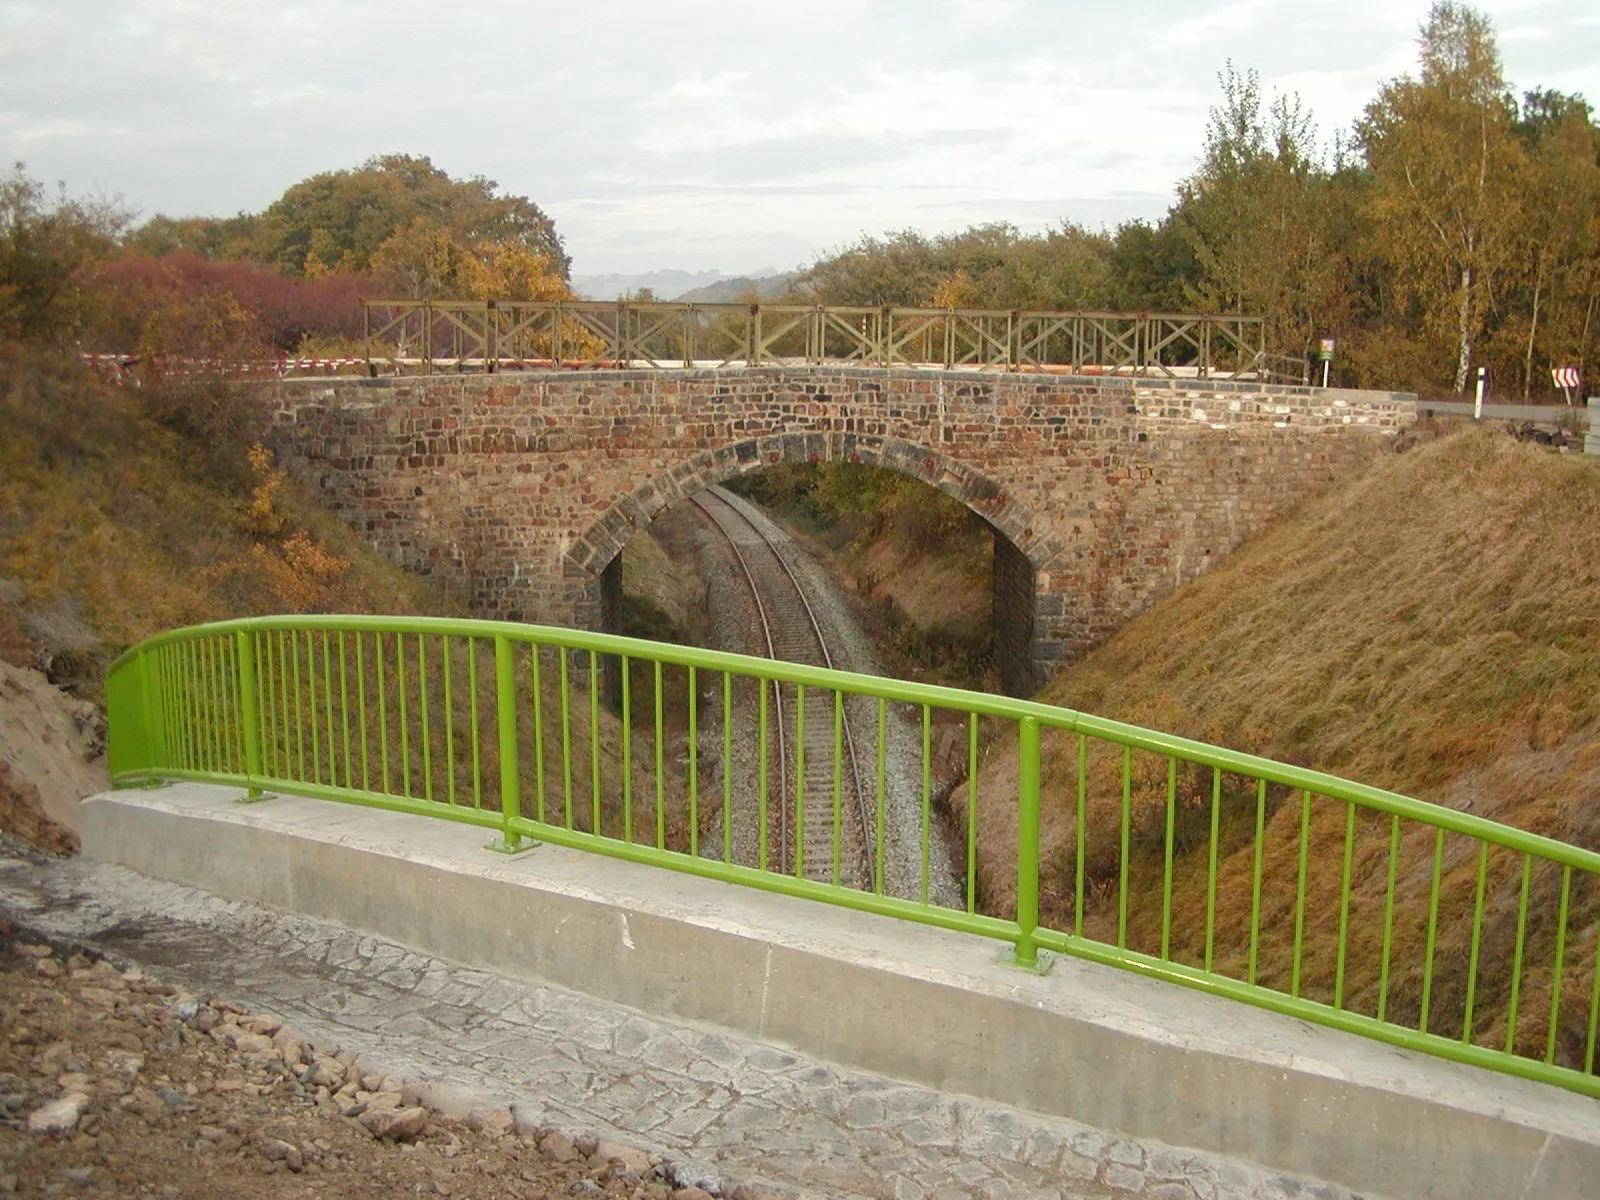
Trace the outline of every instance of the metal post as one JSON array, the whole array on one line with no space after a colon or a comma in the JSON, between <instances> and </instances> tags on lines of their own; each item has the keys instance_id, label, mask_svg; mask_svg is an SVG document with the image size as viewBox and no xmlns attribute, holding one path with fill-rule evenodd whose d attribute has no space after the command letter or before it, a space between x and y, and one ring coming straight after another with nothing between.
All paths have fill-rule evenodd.
<instances>
[{"instance_id":1,"label":"metal post","mask_svg":"<svg viewBox=\"0 0 1600 1200\"><path fill-rule=\"evenodd\" d=\"M257 670L254 634L250 631L240 630L235 632L235 645L239 674L240 719L247 789L242 801L251 803L268 797L256 782L262 774L259 713L257 703Z\"/></svg>"},{"instance_id":2,"label":"metal post","mask_svg":"<svg viewBox=\"0 0 1600 1200\"><path fill-rule=\"evenodd\" d=\"M502 833L501 839L487 844L486 848L500 853L513 854L533 847L537 843L523 841L520 834L512 828L512 820L520 817L520 786L513 647L507 636L494 636L497 715Z\"/></svg>"},{"instance_id":3,"label":"metal post","mask_svg":"<svg viewBox=\"0 0 1600 1200\"><path fill-rule=\"evenodd\" d=\"M1018 792L1016 919L1019 929L1015 950L1006 958L1015 965L1041 973L1049 969L1050 961L1048 955L1039 950L1035 937L1038 919L1039 871L1040 732L1037 717L1023 717L1019 719L1018 738L1019 765Z\"/></svg>"}]
</instances>

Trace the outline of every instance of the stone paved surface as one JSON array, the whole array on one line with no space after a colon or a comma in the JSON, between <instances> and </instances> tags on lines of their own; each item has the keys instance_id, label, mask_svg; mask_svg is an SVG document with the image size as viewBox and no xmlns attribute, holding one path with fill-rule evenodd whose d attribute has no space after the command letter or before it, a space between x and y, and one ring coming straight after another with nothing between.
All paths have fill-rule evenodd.
<instances>
[{"instance_id":1,"label":"stone paved surface","mask_svg":"<svg viewBox=\"0 0 1600 1200\"><path fill-rule=\"evenodd\" d=\"M268 912L87 860L52 860L0 846L0 914L43 936L89 944L190 987L275 1013L319 1043L344 1045L394 1073L438 1082L463 1105L495 1102L541 1124L617 1137L678 1160L700 1162L727 1187L742 1183L790 1194L903 1200L1038 1196L1080 1200L1136 1194L1162 1200L1302 1197L1345 1200L1345 1190L1270 1173L1246 1163L1119 1138L1088 1127L839 1067L705 1026L661 1020L564 990L463 968L341 927Z\"/></svg>"}]
</instances>

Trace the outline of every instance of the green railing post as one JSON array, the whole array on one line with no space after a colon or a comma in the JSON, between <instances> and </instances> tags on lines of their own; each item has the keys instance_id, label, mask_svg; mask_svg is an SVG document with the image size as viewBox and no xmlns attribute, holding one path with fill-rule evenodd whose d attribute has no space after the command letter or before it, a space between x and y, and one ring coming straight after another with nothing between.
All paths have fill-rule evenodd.
<instances>
[{"instance_id":1,"label":"green railing post","mask_svg":"<svg viewBox=\"0 0 1600 1200\"><path fill-rule=\"evenodd\" d=\"M520 785L513 647L511 642L504 634L493 637L495 662L497 721L502 829L501 840L488 843L486 848L499 853L512 854L531 848L538 843L523 840L520 834L512 828L512 820L520 817Z\"/></svg>"},{"instance_id":2,"label":"green railing post","mask_svg":"<svg viewBox=\"0 0 1600 1200\"><path fill-rule=\"evenodd\" d=\"M255 639L252 630L242 629L235 632L235 644L239 675L239 708L244 759L244 772L249 782L242 802L254 802L268 797L257 783L262 771L259 715L257 701L257 667L255 655Z\"/></svg>"},{"instance_id":3,"label":"green railing post","mask_svg":"<svg viewBox=\"0 0 1600 1200\"><path fill-rule=\"evenodd\" d=\"M1015 965L1042 973L1050 968L1050 956L1040 950L1035 936L1038 922L1039 872L1040 732L1037 717L1025 716L1018 721L1018 750L1019 754L1017 844L1016 917L1018 932L1014 950L1006 959Z\"/></svg>"}]
</instances>

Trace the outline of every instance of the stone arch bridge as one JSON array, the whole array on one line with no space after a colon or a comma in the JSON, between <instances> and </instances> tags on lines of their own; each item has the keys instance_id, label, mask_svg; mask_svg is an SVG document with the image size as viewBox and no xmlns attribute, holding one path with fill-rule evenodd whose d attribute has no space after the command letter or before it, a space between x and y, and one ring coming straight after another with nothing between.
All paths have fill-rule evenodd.
<instances>
[{"instance_id":1,"label":"stone arch bridge","mask_svg":"<svg viewBox=\"0 0 1600 1200\"><path fill-rule=\"evenodd\" d=\"M782 462L859 461L913 476L964 502L994 528L994 641L1006 688L1025 693L1055 664L1097 643L1160 596L1199 574L1278 514L1384 453L1416 415L1413 396L1228 381L812 366L678 371L647 370L296 380L263 385L273 409L273 445L287 469L319 491L325 503L396 561L460 591L480 615L602 629L620 608L620 556L630 539L670 505L708 486Z\"/></svg>"}]
</instances>

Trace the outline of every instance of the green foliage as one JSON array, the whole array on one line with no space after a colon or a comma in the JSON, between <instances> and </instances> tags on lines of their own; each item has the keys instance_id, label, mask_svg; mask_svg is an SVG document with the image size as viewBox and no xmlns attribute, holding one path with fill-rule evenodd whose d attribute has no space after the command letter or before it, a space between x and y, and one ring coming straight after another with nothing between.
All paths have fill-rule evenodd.
<instances>
[{"instance_id":1,"label":"green foliage","mask_svg":"<svg viewBox=\"0 0 1600 1200\"><path fill-rule=\"evenodd\" d=\"M24 164L18 163L0 181L0 338L62 342L74 338L87 316L93 295L82 279L85 268L113 253L116 237L126 220L115 204L70 199L62 190L52 198L41 184L24 174Z\"/></svg>"},{"instance_id":2,"label":"green foliage","mask_svg":"<svg viewBox=\"0 0 1600 1200\"><path fill-rule=\"evenodd\" d=\"M910 229L881 238L867 237L834 256L820 260L796 280L795 289L825 304L1018 308L1101 308L1110 300L1110 238L1068 223L1040 234L1023 234L1007 223L973 226L960 233L931 238Z\"/></svg>"},{"instance_id":3,"label":"green foliage","mask_svg":"<svg viewBox=\"0 0 1600 1200\"><path fill-rule=\"evenodd\" d=\"M1268 317L1268 347L1277 353L1304 358L1321 332L1339 325L1348 305L1346 257L1336 235L1349 194L1322 165L1311 118L1296 99L1277 97L1263 116L1258 77L1253 71L1240 75L1231 65L1219 77L1224 95L1222 106L1212 109L1205 153L1198 171L1182 186L1180 202L1169 219L1193 251L1198 279L1185 289L1188 306L1207 312L1260 313Z\"/></svg>"},{"instance_id":4,"label":"green foliage","mask_svg":"<svg viewBox=\"0 0 1600 1200\"><path fill-rule=\"evenodd\" d=\"M261 215L254 242L254 255L292 274L332 270L361 271L371 269L381 248L393 237L419 229L440 231L458 243L488 242L512 244L549 259L563 279L571 267L552 222L529 198L497 194L497 183L479 176L456 181L425 157L393 154L372 159L358 169L321 173L291 187Z\"/></svg>"},{"instance_id":5,"label":"green foliage","mask_svg":"<svg viewBox=\"0 0 1600 1200\"><path fill-rule=\"evenodd\" d=\"M1527 167L1525 154L1515 134L1516 107L1504 79L1489 19L1470 9L1446 2L1435 4L1420 37L1420 78L1405 77L1385 84L1358 126L1358 136L1373 178L1366 206L1401 303L1413 307L1420 318L1420 334L1439 348L1440 358L1454 358L1454 390L1465 388L1475 345L1483 333L1493 306L1492 288L1497 274L1510 268Z\"/></svg>"}]
</instances>

